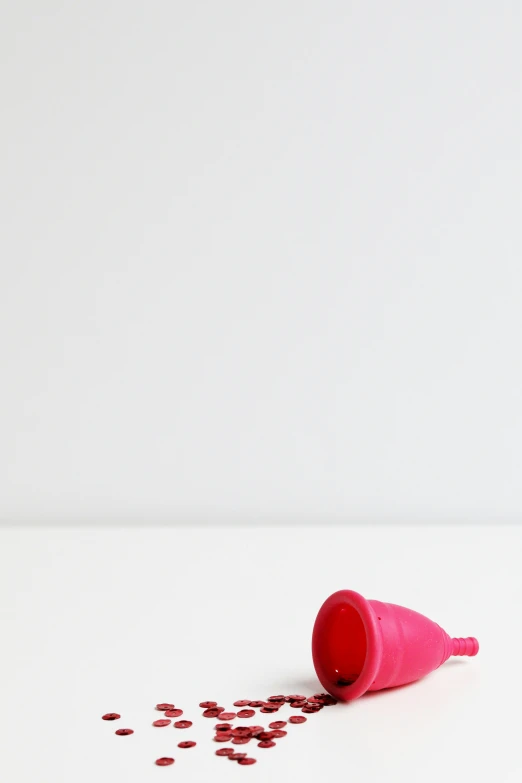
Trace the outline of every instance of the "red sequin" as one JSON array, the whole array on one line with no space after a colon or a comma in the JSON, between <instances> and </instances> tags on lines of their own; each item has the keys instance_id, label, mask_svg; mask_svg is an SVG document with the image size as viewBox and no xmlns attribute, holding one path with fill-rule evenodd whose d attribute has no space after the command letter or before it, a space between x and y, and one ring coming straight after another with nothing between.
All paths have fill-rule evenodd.
<instances>
[{"instance_id":1,"label":"red sequin","mask_svg":"<svg viewBox=\"0 0 522 783\"><path fill-rule=\"evenodd\" d=\"M290 705L291 708L300 708L306 704L307 703L306 700L301 700L303 701L299 701L291 702Z\"/></svg>"},{"instance_id":2,"label":"red sequin","mask_svg":"<svg viewBox=\"0 0 522 783\"><path fill-rule=\"evenodd\" d=\"M189 728L192 726L192 722L188 720L181 720L183 721L178 721L174 723L174 727L178 729L184 729Z\"/></svg>"},{"instance_id":3,"label":"red sequin","mask_svg":"<svg viewBox=\"0 0 522 783\"><path fill-rule=\"evenodd\" d=\"M239 726L232 729L232 734L235 736L250 736L252 732L252 727L240 726Z\"/></svg>"},{"instance_id":4,"label":"red sequin","mask_svg":"<svg viewBox=\"0 0 522 783\"><path fill-rule=\"evenodd\" d=\"M260 710L261 713L268 714L272 714L277 712L278 710L278 708L273 709L275 708L262 707Z\"/></svg>"},{"instance_id":5,"label":"red sequin","mask_svg":"<svg viewBox=\"0 0 522 783\"><path fill-rule=\"evenodd\" d=\"M165 719L161 719L159 720L154 721L152 725L156 727L165 727L171 724L171 720Z\"/></svg>"},{"instance_id":6,"label":"red sequin","mask_svg":"<svg viewBox=\"0 0 522 783\"><path fill-rule=\"evenodd\" d=\"M226 731L231 729L232 725L229 723L220 723L215 725L215 731Z\"/></svg>"},{"instance_id":7,"label":"red sequin","mask_svg":"<svg viewBox=\"0 0 522 783\"><path fill-rule=\"evenodd\" d=\"M247 757L247 753L233 753L228 755L229 760L238 761Z\"/></svg>"},{"instance_id":8,"label":"red sequin","mask_svg":"<svg viewBox=\"0 0 522 783\"><path fill-rule=\"evenodd\" d=\"M249 709L242 709L237 713L237 717L244 718L249 718L254 716L255 714L255 710Z\"/></svg>"},{"instance_id":9,"label":"red sequin","mask_svg":"<svg viewBox=\"0 0 522 783\"><path fill-rule=\"evenodd\" d=\"M233 702L234 706L241 707L245 707L250 705L252 701L248 700L238 700L238 701Z\"/></svg>"},{"instance_id":10,"label":"red sequin","mask_svg":"<svg viewBox=\"0 0 522 783\"><path fill-rule=\"evenodd\" d=\"M258 743L258 747L263 748L269 748L273 747L277 744L271 740L266 740Z\"/></svg>"},{"instance_id":11,"label":"red sequin","mask_svg":"<svg viewBox=\"0 0 522 783\"><path fill-rule=\"evenodd\" d=\"M252 737L256 738L258 735L264 731L264 728L260 726L252 726L254 727L250 727L250 732Z\"/></svg>"},{"instance_id":12,"label":"red sequin","mask_svg":"<svg viewBox=\"0 0 522 783\"><path fill-rule=\"evenodd\" d=\"M161 757L155 761L155 764L159 766L167 766L171 765L175 762L174 758L168 757Z\"/></svg>"},{"instance_id":13,"label":"red sequin","mask_svg":"<svg viewBox=\"0 0 522 783\"><path fill-rule=\"evenodd\" d=\"M130 735L134 733L134 730L126 728L122 729L120 729L116 730L115 734L118 735L123 736Z\"/></svg>"},{"instance_id":14,"label":"red sequin","mask_svg":"<svg viewBox=\"0 0 522 783\"><path fill-rule=\"evenodd\" d=\"M102 716L102 720L109 721L111 721L116 720L121 718L121 715L117 713L108 713Z\"/></svg>"},{"instance_id":15,"label":"red sequin","mask_svg":"<svg viewBox=\"0 0 522 783\"><path fill-rule=\"evenodd\" d=\"M284 703L285 699L285 695L275 695L277 696L272 696L268 697L267 701L270 702L280 702Z\"/></svg>"},{"instance_id":16,"label":"red sequin","mask_svg":"<svg viewBox=\"0 0 522 783\"><path fill-rule=\"evenodd\" d=\"M221 748L217 750L216 749L215 755L220 756L229 756L233 754L234 754L234 750L231 748Z\"/></svg>"},{"instance_id":17,"label":"red sequin","mask_svg":"<svg viewBox=\"0 0 522 783\"><path fill-rule=\"evenodd\" d=\"M163 711L167 710L174 709L175 705L171 703L160 703L156 705L156 710Z\"/></svg>"},{"instance_id":18,"label":"red sequin","mask_svg":"<svg viewBox=\"0 0 522 783\"><path fill-rule=\"evenodd\" d=\"M236 745L246 744L251 741L250 740L250 736L234 736L231 742Z\"/></svg>"},{"instance_id":19,"label":"red sequin","mask_svg":"<svg viewBox=\"0 0 522 783\"><path fill-rule=\"evenodd\" d=\"M263 741L271 740L274 736L274 732L272 731L269 732L265 731L260 733L259 732L258 738Z\"/></svg>"},{"instance_id":20,"label":"red sequin","mask_svg":"<svg viewBox=\"0 0 522 783\"><path fill-rule=\"evenodd\" d=\"M307 718L304 716L291 716L289 719L289 723L296 724L300 724L306 722Z\"/></svg>"},{"instance_id":21,"label":"red sequin","mask_svg":"<svg viewBox=\"0 0 522 783\"><path fill-rule=\"evenodd\" d=\"M251 757L246 757L238 760L238 764L243 765L251 765L256 763L256 759L255 759Z\"/></svg>"},{"instance_id":22,"label":"red sequin","mask_svg":"<svg viewBox=\"0 0 522 783\"><path fill-rule=\"evenodd\" d=\"M185 741L178 743L178 747L181 748L190 748L196 746L196 742L194 741Z\"/></svg>"},{"instance_id":23,"label":"red sequin","mask_svg":"<svg viewBox=\"0 0 522 783\"><path fill-rule=\"evenodd\" d=\"M306 696L295 694L293 694L286 697L286 701L292 702L293 701L306 701Z\"/></svg>"},{"instance_id":24,"label":"red sequin","mask_svg":"<svg viewBox=\"0 0 522 783\"><path fill-rule=\"evenodd\" d=\"M286 736L287 736L287 732L283 730L274 730L272 733L274 739L282 738Z\"/></svg>"},{"instance_id":25,"label":"red sequin","mask_svg":"<svg viewBox=\"0 0 522 783\"><path fill-rule=\"evenodd\" d=\"M274 729L282 729L287 725L287 721L274 721L269 724L269 728Z\"/></svg>"},{"instance_id":26,"label":"red sequin","mask_svg":"<svg viewBox=\"0 0 522 783\"><path fill-rule=\"evenodd\" d=\"M236 712L220 712L218 716L219 719L225 721L233 720L236 716Z\"/></svg>"},{"instance_id":27,"label":"red sequin","mask_svg":"<svg viewBox=\"0 0 522 783\"><path fill-rule=\"evenodd\" d=\"M171 709L165 711L165 716L168 718L172 718L179 717L183 714L183 710L181 709Z\"/></svg>"},{"instance_id":28,"label":"red sequin","mask_svg":"<svg viewBox=\"0 0 522 783\"><path fill-rule=\"evenodd\" d=\"M200 708L208 709L217 706L217 702L213 701L204 701L199 704Z\"/></svg>"},{"instance_id":29,"label":"red sequin","mask_svg":"<svg viewBox=\"0 0 522 783\"><path fill-rule=\"evenodd\" d=\"M210 709L207 709L202 713L203 717L208 718L217 718L220 714L223 711L220 709L212 708L208 708Z\"/></svg>"},{"instance_id":30,"label":"red sequin","mask_svg":"<svg viewBox=\"0 0 522 783\"><path fill-rule=\"evenodd\" d=\"M250 707L254 708L258 708L264 706L264 702L262 701L257 700L255 701L251 701L249 704Z\"/></svg>"},{"instance_id":31,"label":"red sequin","mask_svg":"<svg viewBox=\"0 0 522 783\"><path fill-rule=\"evenodd\" d=\"M214 741L217 742L227 742L231 739L232 735L230 732L229 732L222 731L217 733L214 737Z\"/></svg>"}]
</instances>

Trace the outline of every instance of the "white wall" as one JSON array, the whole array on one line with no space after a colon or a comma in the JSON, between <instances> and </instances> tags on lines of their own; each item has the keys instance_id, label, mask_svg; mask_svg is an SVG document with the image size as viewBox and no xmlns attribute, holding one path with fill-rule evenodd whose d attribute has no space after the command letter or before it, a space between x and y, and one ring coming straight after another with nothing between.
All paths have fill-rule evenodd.
<instances>
[{"instance_id":1,"label":"white wall","mask_svg":"<svg viewBox=\"0 0 522 783\"><path fill-rule=\"evenodd\" d=\"M521 4L516 0L432 2L258 0L79 0L5 3L0 26L0 221L0 518L4 521L291 521L300 520L513 521L522 519L522 301Z\"/></svg>"}]
</instances>

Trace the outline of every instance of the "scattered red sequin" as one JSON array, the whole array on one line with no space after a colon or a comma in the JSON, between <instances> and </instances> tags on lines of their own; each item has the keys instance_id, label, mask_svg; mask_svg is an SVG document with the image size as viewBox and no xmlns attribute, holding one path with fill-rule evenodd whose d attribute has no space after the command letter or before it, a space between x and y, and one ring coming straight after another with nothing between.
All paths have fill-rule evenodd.
<instances>
[{"instance_id":1,"label":"scattered red sequin","mask_svg":"<svg viewBox=\"0 0 522 783\"><path fill-rule=\"evenodd\" d=\"M234 712L222 712L217 716L220 720L227 721L232 720L236 717L236 713Z\"/></svg>"},{"instance_id":2,"label":"scattered red sequin","mask_svg":"<svg viewBox=\"0 0 522 783\"><path fill-rule=\"evenodd\" d=\"M232 725L229 723L220 723L215 725L215 731L226 731L231 729Z\"/></svg>"},{"instance_id":3,"label":"scattered red sequin","mask_svg":"<svg viewBox=\"0 0 522 783\"><path fill-rule=\"evenodd\" d=\"M255 714L255 710L251 709L242 709L237 713L237 717L244 718L249 718L254 716Z\"/></svg>"},{"instance_id":4,"label":"scattered red sequin","mask_svg":"<svg viewBox=\"0 0 522 783\"><path fill-rule=\"evenodd\" d=\"M217 702L213 701L204 701L199 704L200 708L208 709L217 706Z\"/></svg>"},{"instance_id":5,"label":"scattered red sequin","mask_svg":"<svg viewBox=\"0 0 522 783\"><path fill-rule=\"evenodd\" d=\"M231 742L236 745L246 744L251 741L250 740L250 736L234 736Z\"/></svg>"},{"instance_id":6,"label":"scattered red sequin","mask_svg":"<svg viewBox=\"0 0 522 783\"><path fill-rule=\"evenodd\" d=\"M231 739L232 735L230 732L229 732L222 731L217 733L214 737L214 741L217 742L227 742Z\"/></svg>"},{"instance_id":7,"label":"scattered red sequin","mask_svg":"<svg viewBox=\"0 0 522 783\"><path fill-rule=\"evenodd\" d=\"M170 757L161 757L161 758L156 759L155 764L159 766L167 766L172 765L175 761L175 759Z\"/></svg>"},{"instance_id":8,"label":"scattered red sequin","mask_svg":"<svg viewBox=\"0 0 522 783\"><path fill-rule=\"evenodd\" d=\"M307 718L304 716L291 716L289 719L289 723L296 724L300 724L306 722Z\"/></svg>"},{"instance_id":9,"label":"scattered red sequin","mask_svg":"<svg viewBox=\"0 0 522 783\"><path fill-rule=\"evenodd\" d=\"M210 709L207 709L202 713L204 718L215 718L219 716L222 711L221 709L212 708L208 708Z\"/></svg>"},{"instance_id":10,"label":"scattered red sequin","mask_svg":"<svg viewBox=\"0 0 522 783\"><path fill-rule=\"evenodd\" d=\"M247 757L247 753L233 753L228 755L229 760L238 761Z\"/></svg>"},{"instance_id":11,"label":"scattered red sequin","mask_svg":"<svg viewBox=\"0 0 522 783\"><path fill-rule=\"evenodd\" d=\"M174 709L175 705L171 703L160 703L156 705L156 710L163 711L167 710Z\"/></svg>"},{"instance_id":12,"label":"scattered red sequin","mask_svg":"<svg viewBox=\"0 0 522 783\"><path fill-rule=\"evenodd\" d=\"M244 707L252 705L250 700L238 700L238 701L233 702L234 706L240 707Z\"/></svg>"},{"instance_id":13,"label":"scattered red sequin","mask_svg":"<svg viewBox=\"0 0 522 783\"><path fill-rule=\"evenodd\" d=\"M265 702L257 700L255 701L251 701L249 704L250 707L255 708L263 707Z\"/></svg>"},{"instance_id":14,"label":"scattered red sequin","mask_svg":"<svg viewBox=\"0 0 522 783\"><path fill-rule=\"evenodd\" d=\"M246 757L238 760L238 764L243 765L251 765L256 763L256 759L255 759L251 757Z\"/></svg>"},{"instance_id":15,"label":"scattered red sequin","mask_svg":"<svg viewBox=\"0 0 522 783\"><path fill-rule=\"evenodd\" d=\"M154 721L152 725L155 727L165 727L171 724L171 720L167 719L161 719L159 720Z\"/></svg>"},{"instance_id":16,"label":"scattered red sequin","mask_svg":"<svg viewBox=\"0 0 522 783\"><path fill-rule=\"evenodd\" d=\"M183 710L181 709L170 709L165 711L165 716L169 718L179 717L183 714Z\"/></svg>"},{"instance_id":17,"label":"scattered red sequin","mask_svg":"<svg viewBox=\"0 0 522 783\"><path fill-rule=\"evenodd\" d=\"M271 740L266 740L258 743L258 747L263 748L269 748L273 747L277 744Z\"/></svg>"},{"instance_id":18,"label":"scattered red sequin","mask_svg":"<svg viewBox=\"0 0 522 783\"><path fill-rule=\"evenodd\" d=\"M196 746L196 742L194 741L185 741L178 743L178 747L181 748L190 748Z\"/></svg>"},{"instance_id":19,"label":"scattered red sequin","mask_svg":"<svg viewBox=\"0 0 522 783\"><path fill-rule=\"evenodd\" d=\"M274 729L282 729L287 725L287 721L274 721L269 724L269 728Z\"/></svg>"},{"instance_id":20,"label":"scattered red sequin","mask_svg":"<svg viewBox=\"0 0 522 783\"><path fill-rule=\"evenodd\" d=\"M134 730L126 728L122 729L120 729L116 730L115 734L117 735L124 736L129 735L134 733Z\"/></svg>"},{"instance_id":21,"label":"scattered red sequin","mask_svg":"<svg viewBox=\"0 0 522 783\"><path fill-rule=\"evenodd\" d=\"M252 727L240 726L239 726L232 729L232 734L235 736L250 736L252 732Z\"/></svg>"},{"instance_id":22,"label":"scattered red sequin","mask_svg":"<svg viewBox=\"0 0 522 783\"><path fill-rule=\"evenodd\" d=\"M271 696L267 698L268 703L269 702L283 702L284 704L285 699L285 695L278 695L274 696Z\"/></svg>"},{"instance_id":23,"label":"scattered red sequin","mask_svg":"<svg viewBox=\"0 0 522 783\"><path fill-rule=\"evenodd\" d=\"M260 710L261 713L268 714L272 714L277 712L278 710L278 708L276 708L262 707Z\"/></svg>"},{"instance_id":24,"label":"scattered red sequin","mask_svg":"<svg viewBox=\"0 0 522 783\"><path fill-rule=\"evenodd\" d=\"M301 700L303 701L299 701L291 702L290 705L291 708L300 708L306 704L307 703L306 700Z\"/></svg>"},{"instance_id":25,"label":"scattered red sequin","mask_svg":"<svg viewBox=\"0 0 522 783\"><path fill-rule=\"evenodd\" d=\"M306 701L307 697L302 695L297 694L293 694L286 697L286 701L290 702L295 701Z\"/></svg>"},{"instance_id":26,"label":"scattered red sequin","mask_svg":"<svg viewBox=\"0 0 522 783\"><path fill-rule=\"evenodd\" d=\"M182 720L174 723L174 727L178 729L184 729L189 728L192 726L192 722L188 720Z\"/></svg>"},{"instance_id":27,"label":"scattered red sequin","mask_svg":"<svg viewBox=\"0 0 522 783\"><path fill-rule=\"evenodd\" d=\"M264 731L264 732L259 733L258 738L263 741L271 740L274 736L274 732L272 731L266 732L268 731Z\"/></svg>"},{"instance_id":28,"label":"scattered red sequin","mask_svg":"<svg viewBox=\"0 0 522 783\"><path fill-rule=\"evenodd\" d=\"M274 730L272 733L274 739L278 739L287 736L287 732L284 730Z\"/></svg>"},{"instance_id":29,"label":"scattered red sequin","mask_svg":"<svg viewBox=\"0 0 522 783\"><path fill-rule=\"evenodd\" d=\"M229 756L233 754L234 754L234 750L231 748L221 748L217 750L216 749L215 755L220 756Z\"/></svg>"},{"instance_id":30,"label":"scattered red sequin","mask_svg":"<svg viewBox=\"0 0 522 783\"><path fill-rule=\"evenodd\" d=\"M117 713L108 713L102 716L102 720L109 721L111 721L116 720L121 718L121 715Z\"/></svg>"}]
</instances>

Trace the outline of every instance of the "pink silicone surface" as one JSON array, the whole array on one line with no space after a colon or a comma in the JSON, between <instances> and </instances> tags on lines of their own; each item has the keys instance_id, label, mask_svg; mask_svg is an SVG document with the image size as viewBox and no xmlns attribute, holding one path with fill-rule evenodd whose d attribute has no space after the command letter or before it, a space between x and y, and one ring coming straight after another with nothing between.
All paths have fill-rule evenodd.
<instances>
[{"instance_id":1,"label":"pink silicone surface","mask_svg":"<svg viewBox=\"0 0 522 783\"><path fill-rule=\"evenodd\" d=\"M367 691L377 690L413 682L437 668L452 655L476 655L479 648L477 640L471 637L466 639L451 639L439 625L413 610L392 604L366 599L355 591L343 590L332 594L322 606L317 616L313 631L312 644L313 661L319 679L324 688L336 698L345 701L356 699Z\"/></svg>"}]
</instances>

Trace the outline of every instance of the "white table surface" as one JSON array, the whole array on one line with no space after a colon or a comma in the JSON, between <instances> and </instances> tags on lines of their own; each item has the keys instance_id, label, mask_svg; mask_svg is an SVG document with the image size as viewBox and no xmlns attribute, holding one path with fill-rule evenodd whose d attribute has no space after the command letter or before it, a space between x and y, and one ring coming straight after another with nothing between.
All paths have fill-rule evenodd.
<instances>
[{"instance_id":1,"label":"white table surface","mask_svg":"<svg viewBox=\"0 0 522 783\"><path fill-rule=\"evenodd\" d=\"M522 772L520 748L522 680L518 666L522 653L521 578L522 527L386 527L217 528L4 529L0 531L1 708L0 713L0 780L6 783L65 783L234 780L267 781L325 779L418 783L479 780L520 783ZM454 659L417 684L368 696L309 716L306 724L289 727L288 736L266 751L252 743L240 748L259 760L252 767L241 767L213 754L219 746L211 741L214 721L202 718L199 700L214 699L227 708L239 698L261 699L278 692L311 694L320 688L311 662L310 637L316 612L327 595L340 588L352 588L371 598L407 605L434 619L453 636L476 635L482 647L475 659ZM156 702L173 701L194 724L189 731L151 728ZM160 755L174 755L176 764L162 769L152 763ZM116 725L99 719L108 710L123 715ZM191 738L199 743L191 750L178 750L176 742ZM113 735L116 727L130 726L136 733L126 738ZM257 713L248 723L268 724L271 717ZM296 713L285 707L275 719Z\"/></svg>"}]
</instances>

